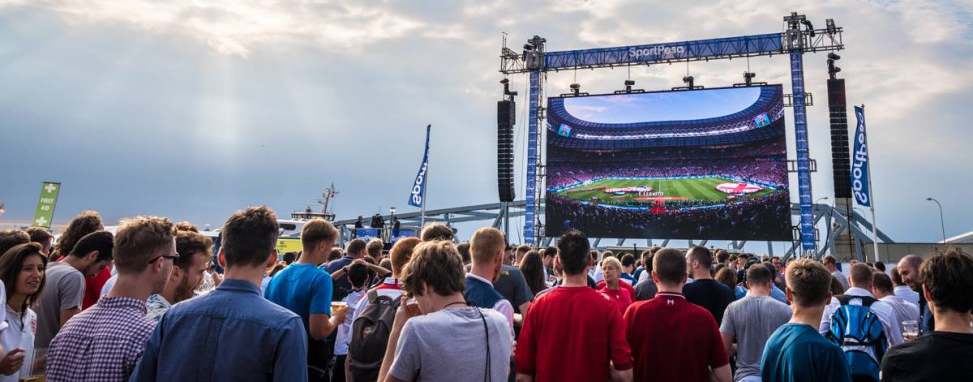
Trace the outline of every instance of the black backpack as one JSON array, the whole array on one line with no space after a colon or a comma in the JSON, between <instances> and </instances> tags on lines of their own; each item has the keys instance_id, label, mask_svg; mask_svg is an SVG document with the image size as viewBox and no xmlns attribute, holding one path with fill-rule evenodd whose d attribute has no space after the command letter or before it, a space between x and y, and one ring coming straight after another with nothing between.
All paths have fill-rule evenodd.
<instances>
[{"instance_id":1,"label":"black backpack","mask_svg":"<svg viewBox=\"0 0 973 382\"><path fill-rule=\"evenodd\" d=\"M367 296L369 304L359 313L352 324L350 342L347 357L350 371L355 381L376 381L387 348L391 330L400 299L393 299L387 296L380 296L373 290L368 292Z\"/></svg>"}]
</instances>

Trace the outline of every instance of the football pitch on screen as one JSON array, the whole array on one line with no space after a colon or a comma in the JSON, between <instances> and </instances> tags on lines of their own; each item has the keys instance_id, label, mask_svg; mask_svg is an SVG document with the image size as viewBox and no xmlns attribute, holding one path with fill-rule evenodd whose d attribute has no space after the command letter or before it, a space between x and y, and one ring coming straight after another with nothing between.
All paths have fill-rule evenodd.
<instances>
[{"instance_id":1,"label":"football pitch on screen","mask_svg":"<svg viewBox=\"0 0 973 382\"><path fill-rule=\"evenodd\" d=\"M561 196L589 202L595 201L599 203L610 204L622 204L629 202L657 198L665 198L669 200L694 200L720 202L725 200L729 194L717 190L717 185L725 183L739 183L733 180L717 177L708 178L682 179L605 179L563 190L556 192ZM609 193L604 190L623 188L627 187L651 187L651 195L628 192L623 194ZM771 194L773 190L766 189L736 199L761 197Z\"/></svg>"}]
</instances>

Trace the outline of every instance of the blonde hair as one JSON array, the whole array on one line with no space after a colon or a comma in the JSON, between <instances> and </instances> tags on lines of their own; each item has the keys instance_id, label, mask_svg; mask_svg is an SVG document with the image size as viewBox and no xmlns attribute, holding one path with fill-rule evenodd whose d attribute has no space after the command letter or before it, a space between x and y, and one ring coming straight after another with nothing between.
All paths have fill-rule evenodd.
<instances>
[{"instance_id":1,"label":"blonde hair","mask_svg":"<svg viewBox=\"0 0 973 382\"><path fill-rule=\"evenodd\" d=\"M476 231L470 239L470 248L473 262L477 264L489 263L493 258L497 250L505 248L505 239L502 233L495 228L489 227L485 227Z\"/></svg>"},{"instance_id":2,"label":"blonde hair","mask_svg":"<svg viewBox=\"0 0 973 382\"><path fill-rule=\"evenodd\" d=\"M621 263L617 258L613 257L606 257L602 260L601 265L602 269L603 268L607 265L611 265L615 267L616 269L620 271L623 269Z\"/></svg>"}]
</instances>

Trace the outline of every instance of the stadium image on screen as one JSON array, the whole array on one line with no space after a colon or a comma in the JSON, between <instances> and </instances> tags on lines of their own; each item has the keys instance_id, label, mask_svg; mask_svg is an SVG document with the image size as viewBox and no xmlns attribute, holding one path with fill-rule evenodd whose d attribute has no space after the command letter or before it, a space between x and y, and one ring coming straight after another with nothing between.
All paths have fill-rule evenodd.
<instances>
[{"instance_id":1,"label":"stadium image on screen","mask_svg":"<svg viewBox=\"0 0 973 382\"><path fill-rule=\"evenodd\" d=\"M792 240L785 134L783 88L779 85L639 93L551 98L548 103L546 218L546 236L556 236L571 229L578 229L593 237L737 240Z\"/></svg>"}]
</instances>

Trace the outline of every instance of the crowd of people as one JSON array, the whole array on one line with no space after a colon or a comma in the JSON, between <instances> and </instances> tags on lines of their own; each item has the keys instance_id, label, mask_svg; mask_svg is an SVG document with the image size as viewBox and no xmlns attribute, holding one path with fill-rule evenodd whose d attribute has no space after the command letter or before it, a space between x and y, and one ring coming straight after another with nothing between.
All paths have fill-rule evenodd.
<instances>
[{"instance_id":1,"label":"crowd of people","mask_svg":"<svg viewBox=\"0 0 973 382\"><path fill-rule=\"evenodd\" d=\"M231 215L215 243L191 225L149 215L123 220L114 234L106 232L97 213L85 212L70 222L58 240L42 229L0 231L0 346L0 382L44 374L48 381L177 381L181 380L254 381L772 381L953 381L973 378L973 340L973 257L960 251L905 257L888 271L884 263L853 262L844 271L835 257L785 259L699 248L652 248L641 253L598 252L582 232L573 230L562 235L553 247L513 246L496 228L479 228L466 243L455 244L453 229L441 224L426 225L420 236L398 240L387 252L380 241L351 240L344 248L335 247L340 232L329 222L316 218L303 225L300 253L277 254L276 243L280 231L274 212L265 207L252 207ZM83 299L93 289L96 301L85 307ZM109 278L96 280L107 270Z\"/></svg>"}]
</instances>

